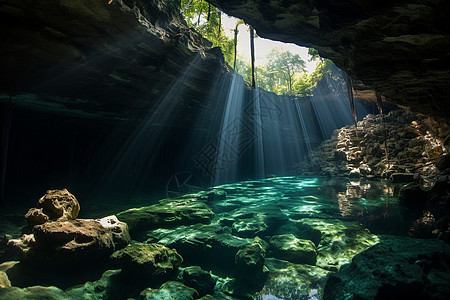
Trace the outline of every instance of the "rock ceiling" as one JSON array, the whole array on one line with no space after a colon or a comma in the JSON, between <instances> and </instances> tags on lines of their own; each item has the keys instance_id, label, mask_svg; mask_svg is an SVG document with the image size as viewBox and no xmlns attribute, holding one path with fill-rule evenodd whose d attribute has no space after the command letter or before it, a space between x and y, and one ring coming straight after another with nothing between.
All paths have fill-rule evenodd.
<instances>
[{"instance_id":1,"label":"rock ceiling","mask_svg":"<svg viewBox=\"0 0 450 300\"><path fill-rule=\"evenodd\" d=\"M33 1L0 0L1 45L0 101L6 102L10 94L21 93L23 104L44 109L78 111L86 115L93 114L107 117L132 118L139 112L152 107L197 55L201 55L197 76L184 84L188 87L185 103L187 108L199 104L213 74L219 71L228 73L216 51L208 51L208 42L184 24L180 16L162 0L114 0L110 6L106 0L53 0ZM450 22L450 2L443 0L386 1L348 0L335 1L315 0L300 1L286 0L209 0L229 14L241 18L255 27L259 36L316 48L322 56L332 59L338 66L348 71L350 75L382 93L385 98L394 103L410 107L414 111L448 119L450 104L447 97L450 77Z\"/></svg>"}]
</instances>

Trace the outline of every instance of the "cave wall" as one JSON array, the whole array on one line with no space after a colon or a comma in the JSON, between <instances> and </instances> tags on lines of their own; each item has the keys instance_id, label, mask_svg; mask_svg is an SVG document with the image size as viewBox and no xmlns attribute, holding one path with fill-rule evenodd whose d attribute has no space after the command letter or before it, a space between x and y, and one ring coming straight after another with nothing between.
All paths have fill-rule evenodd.
<instances>
[{"instance_id":1,"label":"cave wall","mask_svg":"<svg viewBox=\"0 0 450 300\"><path fill-rule=\"evenodd\" d=\"M207 0L228 14L242 19L255 28L259 36L317 49L322 57L329 58L339 67L347 71L351 76L378 91L389 101L409 108L417 113L422 113L448 122L450 107L448 99L448 91L450 79L450 24L448 20L450 16L450 2L443 0L415 0L411 1L397 0L370 1L364 0L305 0L301 1L285 0Z\"/></svg>"}]
</instances>

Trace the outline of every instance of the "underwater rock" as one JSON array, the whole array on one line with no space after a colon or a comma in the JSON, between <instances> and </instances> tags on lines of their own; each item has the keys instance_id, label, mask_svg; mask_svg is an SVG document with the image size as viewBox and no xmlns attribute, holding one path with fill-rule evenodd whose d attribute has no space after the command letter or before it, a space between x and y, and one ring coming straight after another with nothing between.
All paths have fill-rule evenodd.
<instances>
[{"instance_id":1,"label":"underwater rock","mask_svg":"<svg viewBox=\"0 0 450 300\"><path fill-rule=\"evenodd\" d=\"M300 264L307 264L314 265L316 264L317 256L316 248L313 242L309 240L305 240L296 238L293 234L285 234L281 235L272 236L269 242L271 251L270 253L273 257L289 261L290 262Z\"/></svg>"},{"instance_id":2,"label":"underwater rock","mask_svg":"<svg viewBox=\"0 0 450 300\"><path fill-rule=\"evenodd\" d=\"M4 271L0 271L0 289L4 288L11 287L11 283L8 278L8 277Z\"/></svg>"},{"instance_id":3,"label":"underwater rock","mask_svg":"<svg viewBox=\"0 0 450 300\"><path fill-rule=\"evenodd\" d=\"M215 300L216 298L210 295L206 295L200 298L198 299L201 300Z\"/></svg>"},{"instance_id":4,"label":"underwater rock","mask_svg":"<svg viewBox=\"0 0 450 300\"><path fill-rule=\"evenodd\" d=\"M250 291L256 292L261 290L267 278L269 270L267 268L264 264L265 260L266 252L263 245L260 243L260 239L255 239L255 241L250 244L245 246L238 251L235 257L236 271L236 284L240 285L242 290L246 289Z\"/></svg>"},{"instance_id":5,"label":"underwater rock","mask_svg":"<svg viewBox=\"0 0 450 300\"><path fill-rule=\"evenodd\" d=\"M148 244L137 243L135 244L131 244L120 250L115 252L111 255L111 259L114 265L123 270L123 272L135 277L144 277L153 278L158 277L158 279L166 278L176 272L183 261L182 257L174 250L170 249L163 245L154 243Z\"/></svg>"},{"instance_id":6,"label":"underwater rock","mask_svg":"<svg viewBox=\"0 0 450 300\"><path fill-rule=\"evenodd\" d=\"M227 192L225 190L219 189L212 189L214 190L206 191L201 191L197 193L191 194L187 194L183 196L179 197L184 199L187 198L194 198L198 200L203 200L208 202L212 201L221 200L225 200L227 196Z\"/></svg>"},{"instance_id":7,"label":"underwater rock","mask_svg":"<svg viewBox=\"0 0 450 300\"><path fill-rule=\"evenodd\" d=\"M427 240L396 236L380 236L380 243L354 257L351 264L343 267L338 273L330 275L325 285L323 299L403 299L450 299L449 278L450 270L448 266L450 259L450 246L441 241L433 240Z\"/></svg>"},{"instance_id":8,"label":"underwater rock","mask_svg":"<svg viewBox=\"0 0 450 300\"><path fill-rule=\"evenodd\" d=\"M49 217L45 214L43 212L43 208L38 209L36 208L32 208L26 213L25 217L26 221L27 222L29 226L33 227L33 226L42 224L48 221L49 219Z\"/></svg>"},{"instance_id":9,"label":"underwater rock","mask_svg":"<svg viewBox=\"0 0 450 300\"><path fill-rule=\"evenodd\" d=\"M349 263L354 256L372 246L378 242L378 237L372 234L358 222L349 222L336 219L316 219L310 218L297 221L300 230L304 230L308 227L310 227L309 231L315 232L320 230L321 238L316 250L317 254L317 260L316 265L328 270L337 271L341 265Z\"/></svg>"},{"instance_id":10,"label":"underwater rock","mask_svg":"<svg viewBox=\"0 0 450 300\"><path fill-rule=\"evenodd\" d=\"M108 270L102 274L102 276L99 280L91 282L89 281L81 286L72 288L66 290L66 293L73 299L102 299L107 300L118 299L126 299L125 290L121 284L120 280L121 270Z\"/></svg>"},{"instance_id":11,"label":"underwater rock","mask_svg":"<svg viewBox=\"0 0 450 300\"><path fill-rule=\"evenodd\" d=\"M115 245L115 250L121 249L125 247L130 243L131 239L128 229L128 225L124 222L120 222L115 215L111 215L100 219L96 219L95 221L101 224L101 225L112 233L113 241Z\"/></svg>"},{"instance_id":12,"label":"underwater rock","mask_svg":"<svg viewBox=\"0 0 450 300\"><path fill-rule=\"evenodd\" d=\"M192 288L185 286L183 283L175 281L168 281L163 284L159 289L155 289L149 288L146 289L140 293L139 300L167 300L169 299L174 300L193 300L198 298L198 294L196 290Z\"/></svg>"},{"instance_id":13,"label":"underwater rock","mask_svg":"<svg viewBox=\"0 0 450 300\"><path fill-rule=\"evenodd\" d=\"M270 235L274 232L281 226L288 221L287 216L281 212L279 207L269 206L261 206L257 208L249 209L244 205L244 207L236 212L230 214L229 216L236 220L232 223L232 234L244 238L253 238L258 236L261 237L266 235Z\"/></svg>"},{"instance_id":14,"label":"underwater rock","mask_svg":"<svg viewBox=\"0 0 450 300\"><path fill-rule=\"evenodd\" d=\"M213 294L216 283L209 272L202 270L200 266L191 266L182 270L179 276L181 282L187 286L195 289L198 293L200 297L204 296L208 294Z\"/></svg>"},{"instance_id":15,"label":"underwater rock","mask_svg":"<svg viewBox=\"0 0 450 300\"><path fill-rule=\"evenodd\" d=\"M415 180L416 175L413 173L393 173L390 178L393 183L401 183L414 182Z\"/></svg>"},{"instance_id":16,"label":"underwater rock","mask_svg":"<svg viewBox=\"0 0 450 300\"><path fill-rule=\"evenodd\" d=\"M153 237L151 241L155 241L168 247L176 249L179 254L183 256L184 262L188 265L198 265L204 268L225 270L229 272L234 272L234 262L235 256L239 249L244 246L251 243L251 240L237 237L230 234L218 231L222 227L210 225L196 224L189 226L182 226L172 229L159 229L155 230L150 233Z\"/></svg>"},{"instance_id":17,"label":"underwater rock","mask_svg":"<svg viewBox=\"0 0 450 300\"><path fill-rule=\"evenodd\" d=\"M47 287L39 286L33 286L25 288L12 287L4 288L0 288L0 299L21 300L34 300L38 299L59 300L69 300L74 299L68 295L62 290L56 287L52 286Z\"/></svg>"},{"instance_id":18,"label":"underwater rock","mask_svg":"<svg viewBox=\"0 0 450 300\"><path fill-rule=\"evenodd\" d=\"M55 220L62 221L73 220L77 217L80 210L80 206L77 200L74 195L70 193L66 188L61 190L48 190L44 196L39 199L36 208L40 209L41 207L43 210L43 214L47 215L50 220Z\"/></svg>"},{"instance_id":19,"label":"underwater rock","mask_svg":"<svg viewBox=\"0 0 450 300\"><path fill-rule=\"evenodd\" d=\"M214 214L212 210L204 203L191 198L189 199L162 199L159 204L138 208L133 208L119 213L117 216L119 220L128 224L130 231L133 236L141 231L164 227L172 227L182 225L186 225L198 223L209 223Z\"/></svg>"},{"instance_id":20,"label":"underwater rock","mask_svg":"<svg viewBox=\"0 0 450 300\"><path fill-rule=\"evenodd\" d=\"M266 258L266 265L270 271L269 276L261 292L264 300L264 295L271 295L281 299L316 299L307 297L312 293L317 292L321 290L325 284L326 276L331 272L319 267L305 264L296 264L286 261L273 258Z\"/></svg>"}]
</instances>

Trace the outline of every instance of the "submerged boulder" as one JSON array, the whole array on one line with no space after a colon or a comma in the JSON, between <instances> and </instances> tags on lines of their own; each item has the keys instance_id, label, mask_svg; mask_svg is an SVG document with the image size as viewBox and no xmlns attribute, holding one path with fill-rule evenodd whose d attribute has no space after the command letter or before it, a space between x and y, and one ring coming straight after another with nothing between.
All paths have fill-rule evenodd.
<instances>
[{"instance_id":1,"label":"submerged boulder","mask_svg":"<svg viewBox=\"0 0 450 300\"><path fill-rule=\"evenodd\" d=\"M182 225L188 225L198 223L209 223L214 214L212 210L204 203L191 198L189 199L162 199L159 204L138 208L133 208L119 213L117 216L119 220L128 224L130 231L133 235L141 231L164 227L172 227Z\"/></svg>"},{"instance_id":2,"label":"submerged boulder","mask_svg":"<svg viewBox=\"0 0 450 300\"><path fill-rule=\"evenodd\" d=\"M450 246L441 241L435 240L427 240L396 236L382 236L379 244L355 256L351 264L341 268L338 273L330 275L325 285L323 299L403 299L450 299L449 283L450 275L448 264L450 260Z\"/></svg>"},{"instance_id":3,"label":"submerged boulder","mask_svg":"<svg viewBox=\"0 0 450 300\"><path fill-rule=\"evenodd\" d=\"M198 293L200 297L209 294L213 294L216 283L212 277L210 273L204 270L199 266L191 266L182 270L179 277L182 283L190 287L195 289Z\"/></svg>"},{"instance_id":4,"label":"submerged boulder","mask_svg":"<svg viewBox=\"0 0 450 300\"><path fill-rule=\"evenodd\" d=\"M169 299L174 300L193 300L198 298L198 294L196 290L192 288L185 286L183 283L175 281L168 281L162 285L159 289L148 288L141 292L139 298L141 300L165 300Z\"/></svg>"},{"instance_id":5,"label":"submerged boulder","mask_svg":"<svg viewBox=\"0 0 450 300\"><path fill-rule=\"evenodd\" d=\"M293 234L284 234L282 235L277 235L272 237L269 242L272 256L281 259L289 261L293 263L316 265L317 256L316 247L313 242L309 240L305 240L296 238Z\"/></svg>"},{"instance_id":6,"label":"submerged boulder","mask_svg":"<svg viewBox=\"0 0 450 300\"><path fill-rule=\"evenodd\" d=\"M156 277L165 278L177 271L183 260L176 250L170 249L163 245L154 243L148 244L136 243L138 244L131 244L121 250L114 252L111 256L114 265L133 277L145 277L152 278Z\"/></svg>"},{"instance_id":7,"label":"submerged boulder","mask_svg":"<svg viewBox=\"0 0 450 300\"><path fill-rule=\"evenodd\" d=\"M320 299L307 296L316 294L325 286L326 277L331 272L319 267L305 264L296 264L283 260L272 258L266 258L266 265L270 271L269 276L261 292L262 295L272 295L280 299Z\"/></svg>"},{"instance_id":8,"label":"submerged boulder","mask_svg":"<svg viewBox=\"0 0 450 300\"><path fill-rule=\"evenodd\" d=\"M265 260L266 252L263 245L263 241L257 238L252 243L241 248L237 253L235 257L236 271L236 282L242 290L257 291L261 290L267 278L269 270L267 268L264 264Z\"/></svg>"}]
</instances>

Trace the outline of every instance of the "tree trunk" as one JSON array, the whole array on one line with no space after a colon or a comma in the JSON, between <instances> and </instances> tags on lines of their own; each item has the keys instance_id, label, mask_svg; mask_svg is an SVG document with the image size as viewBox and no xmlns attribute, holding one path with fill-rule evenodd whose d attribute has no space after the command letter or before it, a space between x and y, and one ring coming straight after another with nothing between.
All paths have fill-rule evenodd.
<instances>
[{"instance_id":1,"label":"tree trunk","mask_svg":"<svg viewBox=\"0 0 450 300\"><path fill-rule=\"evenodd\" d=\"M256 88L255 73L255 62L254 43L254 30L252 26L250 26L250 41L251 55L251 59L252 77L252 88Z\"/></svg>"},{"instance_id":2,"label":"tree trunk","mask_svg":"<svg viewBox=\"0 0 450 300\"><path fill-rule=\"evenodd\" d=\"M234 66L233 68L236 72L236 68L237 52L237 43L238 31L239 33L238 28L239 24L237 24L234 30Z\"/></svg>"}]
</instances>

